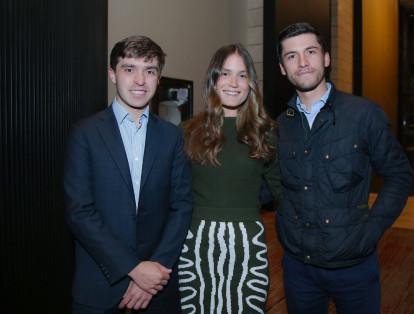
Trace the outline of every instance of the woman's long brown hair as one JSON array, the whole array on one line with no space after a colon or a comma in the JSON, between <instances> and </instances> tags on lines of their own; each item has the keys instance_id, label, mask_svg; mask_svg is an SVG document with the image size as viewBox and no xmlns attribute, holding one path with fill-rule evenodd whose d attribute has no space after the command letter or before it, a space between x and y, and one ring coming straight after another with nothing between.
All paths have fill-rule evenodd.
<instances>
[{"instance_id":1,"label":"woman's long brown hair","mask_svg":"<svg viewBox=\"0 0 414 314\"><path fill-rule=\"evenodd\" d=\"M267 114L264 109L257 79L257 75L254 67L252 59L247 50L240 44L231 44L233 45L224 46L217 50L213 57L207 70L206 77L204 84L204 97L206 104L205 110L183 124L184 131L185 147L186 152L190 158L204 165L219 165L217 157L223 146L225 139L222 130L224 118L224 113L220 99L215 90L215 87L225 61L231 54L238 54L243 60L247 70L247 77L250 90L246 100L242 106L238 109L238 113L236 121L237 135L239 141L249 146L249 157L257 159L270 160L275 157L275 149L269 142L269 136L274 127L273 122Z\"/></svg>"}]
</instances>

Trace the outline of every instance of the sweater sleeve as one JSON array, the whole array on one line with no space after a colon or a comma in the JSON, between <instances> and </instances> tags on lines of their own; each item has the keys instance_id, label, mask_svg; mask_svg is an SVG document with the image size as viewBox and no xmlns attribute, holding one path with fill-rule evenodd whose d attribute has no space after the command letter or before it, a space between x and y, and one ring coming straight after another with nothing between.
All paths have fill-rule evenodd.
<instances>
[{"instance_id":1,"label":"sweater sleeve","mask_svg":"<svg viewBox=\"0 0 414 314\"><path fill-rule=\"evenodd\" d=\"M264 179L267 187L273 197L276 201L280 202L282 188L281 183L281 177L278 156L277 151L274 159L266 163L264 171ZM277 147L276 142L276 136L272 136L270 140L273 147Z\"/></svg>"}]
</instances>

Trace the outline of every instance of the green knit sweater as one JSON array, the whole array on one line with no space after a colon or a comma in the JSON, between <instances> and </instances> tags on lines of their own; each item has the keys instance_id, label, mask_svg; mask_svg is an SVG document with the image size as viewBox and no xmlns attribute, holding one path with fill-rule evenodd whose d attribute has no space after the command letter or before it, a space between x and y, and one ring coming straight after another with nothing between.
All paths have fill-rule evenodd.
<instances>
[{"instance_id":1,"label":"green knit sweater","mask_svg":"<svg viewBox=\"0 0 414 314\"><path fill-rule=\"evenodd\" d=\"M218 153L219 166L207 165L203 165L193 160L192 165L194 204L194 211L197 212L198 208L210 208L221 209L230 215L234 214L236 219L238 215L257 213L259 216L259 198L261 183L265 181L275 198L279 197L280 191L280 175L277 158L270 162L266 163L262 160L255 159L248 157L249 151L249 147L245 144L237 141L236 118L225 118L223 128L225 140L222 150ZM237 209L232 213L232 209ZM213 217L216 212L212 212Z\"/></svg>"}]
</instances>

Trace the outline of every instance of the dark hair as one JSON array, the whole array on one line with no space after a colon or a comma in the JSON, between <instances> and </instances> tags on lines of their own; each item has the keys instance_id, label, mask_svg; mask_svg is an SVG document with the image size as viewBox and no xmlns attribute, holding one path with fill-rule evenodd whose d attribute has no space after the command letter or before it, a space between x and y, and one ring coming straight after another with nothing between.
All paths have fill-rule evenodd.
<instances>
[{"instance_id":1,"label":"dark hair","mask_svg":"<svg viewBox=\"0 0 414 314\"><path fill-rule=\"evenodd\" d=\"M262 99L253 60L247 50L240 44L232 44L219 48L214 55L207 70L204 86L204 98L207 105L202 112L184 124L185 149L190 159L195 160L204 165L206 164L219 165L217 155L221 150L225 140L222 130L224 118L224 113L221 101L215 89L216 84L222 71L222 68L227 58L231 55L236 54L241 57L246 67L248 84L250 89L246 100L238 110L237 120L236 124L237 130L237 136L240 141L249 146L249 157L258 159L271 160L275 155L275 148L268 141L269 136L274 126L272 121L266 113L262 103Z\"/></svg>"},{"instance_id":2,"label":"dark hair","mask_svg":"<svg viewBox=\"0 0 414 314\"><path fill-rule=\"evenodd\" d=\"M157 44L149 38L144 36L136 36L138 35L128 37L116 43L113 48L110 55L110 67L115 70L120 58L145 58L146 61L156 58L159 64L159 70L161 71L165 63L165 57L166 55L159 45Z\"/></svg>"},{"instance_id":3,"label":"dark hair","mask_svg":"<svg viewBox=\"0 0 414 314\"><path fill-rule=\"evenodd\" d=\"M308 23L304 22L299 22L297 23L291 24L286 27L279 33L277 43L277 52L278 58L280 63L282 63L282 43L285 39L308 33L313 34L316 36L318 42L321 46L323 53L328 51L328 49L325 40L317 28Z\"/></svg>"}]
</instances>

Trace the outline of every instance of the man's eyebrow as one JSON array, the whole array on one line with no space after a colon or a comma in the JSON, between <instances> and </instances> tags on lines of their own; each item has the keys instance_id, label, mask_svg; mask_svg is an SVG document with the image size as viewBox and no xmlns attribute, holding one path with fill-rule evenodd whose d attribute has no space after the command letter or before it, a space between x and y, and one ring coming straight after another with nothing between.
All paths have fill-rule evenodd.
<instances>
[{"instance_id":1,"label":"man's eyebrow","mask_svg":"<svg viewBox=\"0 0 414 314\"><path fill-rule=\"evenodd\" d=\"M310 46L308 47L304 50L315 49L321 49L321 47L317 46Z\"/></svg>"},{"instance_id":2,"label":"man's eyebrow","mask_svg":"<svg viewBox=\"0 0 414 314\"><path fill-rule=\"evenodd\" d=\"M124 68L129 67L127 68L134 67L136 66L132 64L131 64L122 64L121 67Z\"/></svg>"},{"instance_id":3,"label":"man's eyebrow","mask_svg":"<svg viewBox=\"0 0 414 314\"><path fill-rule=\"evenodd\" d=\"M314 46L309 46L304 49L305 51L311 49L321 49L321 47L316 45ZM297 53L297 50L290 50L292 51L288 51L284 53L283 52L283 56L285 56L289 54L296 53Z\"/></svg>"},{"instance_id":4,"label":"man's eyebrow","mask_svg":"<svg viewBox=\"0 0 414 314\"><path fill-rule=\"evenodd\" d=\"M159 71L159 67L154 65L149 65L151 66L146 66L142 67L146 70L150 70L155 69L158 71ZM122 68L136 68L137 66L133 64L123 64L119 66Z\"/></svg>"}]
</instances>

